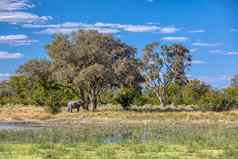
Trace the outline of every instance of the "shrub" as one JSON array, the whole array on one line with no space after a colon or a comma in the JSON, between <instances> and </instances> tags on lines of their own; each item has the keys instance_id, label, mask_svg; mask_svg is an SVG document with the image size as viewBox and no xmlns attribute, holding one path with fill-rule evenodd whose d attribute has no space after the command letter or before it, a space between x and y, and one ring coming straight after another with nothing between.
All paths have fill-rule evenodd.
<instances>
[{"instance_id":1,"label":"shrub","mask_svg":"<svg viewBox=\"0 0 238 159\"><path fill-rule=\"evenodd\" d=\"M202 97L200 101L201 105L201 109L205 110L214 111L227 111L233 109L235 107L236 103L235 101L228 98L223 92L212 91L208 93L207 93Z\"/></svg>"},{"instance_id":2,"label":"shrub","mask_svg":"<svg viewBox=\"0 0 238 159\"><path fill-rule=\"evenodd\" d=\"M34 82L36 83L33 83L33 87L31 97L32 95L32 99L35 105L45 105L46 103L46 97L47 99L46 95L45 91L46 93L46 91L44 87L38 82Z\"/></svg>"},{"instance_id":3,"label":"shrub","mask_svg":"<svg viewBox=\"0 0 238 159\"><path fill-rule=\"evenodd\" d=\"M107 89L109 90L106 90L99 95L99 102L102 104L116 104L117 103L114 98L114 95L113 90Z\"/></svg>"},{"instance_id":4,"label":"shrub","mask_svg":"<svg viewBox=\"0 0 238 159\"><path fill-rule=\"evenodd\" d=\"M55 92L51 94L48 100L47 108L46 110L51 113L53 114L57 114L57 113L61 112L61 103L60 96L56 93Z\"/></svg>"},{"instance_id":5,"label":"shrub","mask_svg":"<svg viewBox=\"0 0 238 159\"><path fill-rule=\"evenodd\" d=\"M183 88L182 92L183 98L183 103L187 105L198 104L198 103L203 96L208 92L210 91L210 87L202 82L203 81L196 80L192 80Z\"/></svg>"},{"instance_id":6,"label":"shrub","mask_svg":"<svg viewBox=\"0 0 238 159\"><path fill-rule=\"evenodd\" d=\"M135 97L133 101L133 105L134 104L138 106L142 106L144 105L148 102L147 98L142 95L139 95L135 96Z\"/></svg>"},{"instance_id":7,"label":"shrub","mask_svg":"<svg viewBox=\"0 0 238 159\"><path fill-rule=\"evenodd\" d=\"M160 100L159 99L152 90L147 88L143 93L143 95L146 100L146 104L153 105L158 105L156 106L160 105Z\"/></svg>"},{"instance_id":8,"label":"shrub","mask_svg":"<svg viewBox=\"0 0 238 159\"><path fill-rule=\"evenodd\" d=\"M183 104L182 88L183 86L180 85L176 83L171 83L168 88L168 104L172 104L179 105Z\"/></svg>"},{"instance_id":9,"label":"shrub","mask_svg":"<svg viewBox=\"0 0 238 159\"><path fill-rule=\"evenodd\" d=\"M119 89L115 97L115 100L122 106L124 110L128 110L129 109L131 104L133 103L134 99L137 95L138 91L138 89L132 88L122 87L124 88Z\"/></svg>"},{"instance_id":10,"label":"shrub","mask_svg":"<svg viewBox=\"0 0 238 159\"><path fill-rule=\"evenodd\" d=\"M234 103L234 108L238 108L238 87L228 87L224 89L223 88L223 92L226 97L227 98L231 101L235 102Z\"/></svg>"}]
</instances>

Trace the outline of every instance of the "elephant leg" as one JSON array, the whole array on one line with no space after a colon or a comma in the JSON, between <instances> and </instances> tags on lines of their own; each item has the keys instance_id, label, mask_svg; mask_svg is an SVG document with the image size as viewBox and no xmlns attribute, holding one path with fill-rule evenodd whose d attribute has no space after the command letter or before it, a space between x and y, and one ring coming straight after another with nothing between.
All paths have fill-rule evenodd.
<instances>
[{"instance_id":1,"label":"elephant leg","mask_svg":"<svg viewBox=\"0 0 238 159\"><path fill-rule=\"evenodd\" d=\"M81 111L80 110L80 107L77 107L77 112Z\"/></svg>"},{"instance_id":2,"label":"elephant leg","mask_svg":"<svg viewBox=\"0 0 238 159\"><path fill-rule=\"evenodd\" d=\"M72 113L73 111L72 106L71 105L68 109L68 111Z\"/></svg>"}]
</instances>

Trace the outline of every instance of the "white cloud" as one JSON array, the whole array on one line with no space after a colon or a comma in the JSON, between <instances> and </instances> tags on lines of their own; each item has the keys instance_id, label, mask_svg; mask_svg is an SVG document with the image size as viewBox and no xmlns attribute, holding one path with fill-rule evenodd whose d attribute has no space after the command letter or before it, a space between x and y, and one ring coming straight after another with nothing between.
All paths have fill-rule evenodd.
<instances>
[{"instance_id":1,"label":"white cloud","mask_svg":"<svg viewBox=\"0 0 238 159\"><path fill-rule=\"evenodd\" d=\"M117 29L122 31L135 32L153 32L159 29L160 28L156 25L141 25L125 24L120 24L114 23L116 24L110 23L104 23L98 22L100 23L90 24L85 24L81 23L81 26L84 27L95 27L106 28Z\"/></svg>"},{"instance_id":2,"label":"white cloud","mask_svg":"<svg viewBox=\"0 0 238 159\"><path fill-rule=\"evenodd\" d=\"M151 25L160 25L160 23L158 22L149 22L146 24Z\"/></svg>"},{"instance_id":3,"label":"white cloud","mask_svg":"<svg viewBox=\"0 0 238 159\"><path fill-rule=\"evenodd\" d=\"M35 6L32 4L27 0L1 0L0 3L0 22L13 23L11 24L24 23L39 23L47 21L53 18L49 16L41 16L24 11L21 10L26 10Z\"/></svg>"},{"instance_id":4,"label":"white cloud","mask_svg":"<svg viewBox=\"0 0 238 159\"><path fill-rule=\"evenodd\" d=\"M0 11L10 11L23 10L25 9L34 7L34 5L29 3L29 1L27 0L1 0L0 3Z\"/></svg>"},{"instance_id":5,"label":"white cloud","mask_svg":"<svg viewBox=\"0 0 238 159\"><path fill-rule=\"evenodd\" d=\"M20 53L12 53L1 51L0 52L0 60L15 59L19 59L23 57L24 56Z\"/></svg>"},{"instance_id":6,"label":"white cloud","mask_svg":"<svg viewBox=\"0 0 238 159\"><path fill-rule=\"evenodd\" d=\"M67 23L57 24L23 24L22 27L29 28L76 28L81 26L85 26L84 25L83 23L69 22L65 22Z\"/></svg>"},{"instance_id":7,"label":"white cloud","mask_svg":"<svg viewBox=\"0 0 238 159\"><path fill-rule=\"evenodd\" d=\"M194 75L191 75L190 79L198 79L205 82L206 83L210 85L213 85L215 87L220 88L225 86L228 85L230 80L232 76L230 75L196 75L198 76Z\"/></svg>"},{"instance_id":8,"label":"white cloud","mask_svg":"<svg viewBox=\"0 0 238 159\"><path fill-rule=\"evenodd\" d=\"M17 23L42 23L48 21L50 19L52 19L52 17L46 16L40 16L33 14L25 12L0 12L0 22L4 22L16 24Z\"/></svg>"},{"instance_id":9,"label":"white cloud","mask_svg":"<svg viewBox=\"0 0 238 159\"><path fill-rule=\"evenodd\" d=\"M55 33L69 34L78 30L78 28L50 28L43 30L36 33L43 34L57 34Z\"/></svg>"},{"instance_id":10,"label":"white cloud","mask_svg":"<svg viewBox=\"0 0 238 159\"><path fill-rule=\"evenodd\" d=\"M131 32L151 32L155 31L159 29L160 28L156 26L152 26L140 25L130 25L126 26L125 28L122 28L126 31Z\"/></svg>"},{"instance_id":11,"label":"white cloud","mask_svg":"<svg viewBox=\"0 0 238 159\"><path fill-rule=\"evenodd\" d=\"M234 32L238 32L238 29L233 28L229 31Z\"/></svg>"},{"instance_id":12,"label":"white cloud","mask_svg":"<svg viewBox=\"0 0 238 159\"><path fill-rule=\"evenodd\" d=\"M198 51L198 49L194 48L195 49L190 49L190 52L193 53Z\"/></svg>"},{"instance_id":13,"label":"white cloud","mask_svg":"<svg viewBox=\"0 0 238 159\"><path fill-rule=\"evenodd\" d=\"M209 53L218 54L229 56L238 56L238 51L234 51L226 52L222 50L217 49L215 50L210 50Z\"/></svg>"},{"instance_id":14,"label":"white cloud","mask_svg":"<svg viewBox=\"0 0 238 159\"><path fill-rule=\"evenodd\" d=\"M222 45L222 43L206 43L196 42L191 45L196 46L209 47L213 47Z\"/></svg>"},{"instance_id":15,"label":"white cloud","mask_svg":"<svg viewBox=\"0 0 238 159\"><path fill-rule=\"evenodd\" d=\"M193 59L192 64L206 64L207 62L206 61L198 60L194 60Z\"/></svg>"},{"instance_id":16,"label":"white cloud","mask_svg":"<svg viewBox=\"0 0 238 159\"><path fill-rule=\"evenodd\" d=\"M238 51L233 51L231 52L224 53L226 54L224 55L231 56L233 55L236 56L238 55Z\"/></svg>"},{"instance_id":17,"label":"white cloud","mask_svg":"<svg viewBox=\"0 0 238 159\"><path fill-rule=\"evenodd\" d=\"M98 28L94 27L88 28L90 27L86 28L82 28L78 27L80 28L50 28L43 30L37 33L42 34L54 34L58 33L65 34L69 34L73 32L75 32L81 29L84 30L96 30L100 33L111 34L120 32L119 31L119 30L107 28Z\"/></svg>"},{"instance_id":18,"label":"white cloud","mask_svg":"<svg viewBox=\"0 0 238 159\"><path fill-rule=\"evenodd\" d=\"M17 34L15 35L10 35L0 36L0 44L4 44L15 45L29 45L35 42L38 42L35 40L30 39L27 35L21 34Z\"/></svg>"},{"instance_id":19,"label":"white cloud","mask_svg":"<svg viewBox=\"0 0 238 159\"><path fill-rule=\"evenodd\" d=\"M219 82L223 82L230 81L231 77L232 76L226 75L200 75L198 76L193 76L190 78L195 79L199 79L209 84L213 84Z\"/></svg>"},{"instance_id":20,"label":"white cloud","mask_svg":"<svg viewBox=\"0 0 238 159\"><path fill-rule=\"evenodd\" d=\"M124 24L110 23L103 23L99 22L94 24L83 23L71 22L65 22L67 23L57 24L42 25L36 24L26 24L22 25L23 27L28 28L45 29L38 32L44 34L64 33L67 34L81 29L83 30L87 30L91 29L92 30L96 30L102 33L116 33L124 31L125 32L153 32L158 31L160 27L156 25L147 25L149 24L141 25Z\"/></svg>"},{"instance_id":21,"label":"white cloud","mask_svg":"<svg viewBox=\"0 0 238 159\"><path fill-rule=\"evenodd\" d=\"M222 50L217 49L215 50L210 50L209 53L215 54L219 54L223 52Z\"/></svg>"},{"instance_id":22,"label":"white cloud","mask_svg":"<svg viewBox=\"0 0 238 159\"><path fill-rule=\"evenodd\" d=\"M12 74L6 73L0 73L0 82L4 80L10 79L8 78L12 76Z\"/></svg>"},{"instance_id":23,"label":"white cloud","mask_svg":"<svg viewBox=\"0 0 238 159\"><path fill-rule=\"evenodd\" d=\"M183 42L189 40L189 38L187 37L166 37L162 38L163 41L174 42Z\"/></svg>"},{"instance_id":24,"label":"white cloud","mask_svg":"<svg viewBox=\"0 0 238 159\"><path fill-rule=\"evenodd\" d=\"M95 30L99 32L100 33L109 34L113 34L118 33L121 31L117 29L104 28L90 27L92 28L89 27L87 28L81 28L84 30Z\"/></svg>"},{"instance_id":25,"label":"white cloud","mask_svg":"<svg viewBox=\"0 0 238 159\"><path fill-rule=\"evenodd\" d=\"M0 77L8 77L12 76L12 74L6 73L0 73Z\"/></svg>"},{"instance_id":26,"label":"white cloud","mask_svg":"<svg viewBox=\"0 0 238 159\"><path fill-rule=\"evenodd\" d=\"M187 32L191 33L203 33L207 31L204 30L192 30Z\"/></svg>"},{"instance_id":27,"label":"white cloud","mask_svg":"<svg viewBox=\"0 0 238 159\"><path fill-rule=\"evenodd\" d=\"M158 32L165 34L175 33L179 31L180 29L177 28L172 26L167 26L169 27L164 27L160 28L160 31Z\"/></svg>"}]
</instances>

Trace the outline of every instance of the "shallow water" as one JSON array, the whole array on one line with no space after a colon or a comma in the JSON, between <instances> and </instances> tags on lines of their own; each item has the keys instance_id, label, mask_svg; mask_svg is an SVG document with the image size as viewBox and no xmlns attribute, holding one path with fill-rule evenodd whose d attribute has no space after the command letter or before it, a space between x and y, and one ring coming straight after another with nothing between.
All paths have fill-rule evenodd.
<instances>
[{"instance_id":1,"label":"shallow water","mask_svg":"<svg viewBox=\"0 0 238 159\"><path fill-rule=\"evenodd\" d=\"M15 129L21 128L21 126L14 125L12 124L0 124L0 130L4 130Z\"/></svg>"},{"instance_id":2,"label":"shallow water","mask_svg":"<svg viewBox=\"0 0 238 159\"><path fill-rule=\"evenodd\" d=\"M25 124L17 125L19 124L14 124L10 123L12 124L6 123L0 123L0 131L3 130L11 130L26 129L32 129L36 127L29 125Z\"/></svg>"}]
</instances>

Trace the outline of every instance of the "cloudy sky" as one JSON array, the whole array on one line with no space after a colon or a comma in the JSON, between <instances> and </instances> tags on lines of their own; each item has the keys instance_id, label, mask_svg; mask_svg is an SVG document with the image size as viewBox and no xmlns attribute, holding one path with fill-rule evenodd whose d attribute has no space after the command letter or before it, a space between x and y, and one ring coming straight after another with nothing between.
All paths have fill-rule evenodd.
<instances>
[{"instance_id":1,"label":"cloudy sky","mask_svg":"<svg viewBox=\"0 0 238 159\"><path fill-rule=\"evenodd\" d=\"M0 80L5 79L14 74L17 67L32 58L45 58L46 54L44 46L51 41L52 35L56 33L62 33L67 34L80 29L92 29L97 30L102 33L111 33L122 40L138 48L138 57L140 57L143 46L148 42L157 41L161 43L179 43L184 45L191 50L193 57L193 65L187 75L191 78L198 78L218 88L228 85L231 77L238 72L238 0L137 0L38 0L0 0Z\"/></svg>"}]
</instances>

